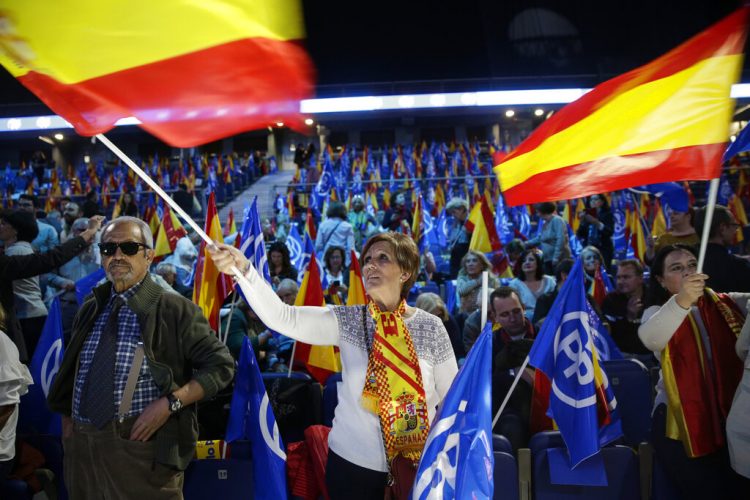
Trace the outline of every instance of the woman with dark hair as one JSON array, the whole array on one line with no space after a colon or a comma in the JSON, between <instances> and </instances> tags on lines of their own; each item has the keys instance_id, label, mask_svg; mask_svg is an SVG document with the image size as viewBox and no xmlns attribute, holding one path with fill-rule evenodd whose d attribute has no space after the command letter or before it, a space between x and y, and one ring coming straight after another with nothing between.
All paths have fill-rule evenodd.
<instances>
[{"instance_id":1,"label":"woman with dark hair","mask_svg":"<svg viewBox=\"0 0 750 500\"><path fill-rule=\"evenodd\" d=\"M274 242L269 246L268 255L269 273L272 279L274 286L278 286L282 279L288 279L297 280L298 270L291 265L289 250L283 242Z\"/></svg>"},{"instance_id":2,"label":"woman with dark hair","mask_svg":"<svg viewBox=\"0 0 750 500\"><path fill-rule=\"evenodd\" d=\"M543 226L539 235L526 241L526 248L535 247L539 247L542 252L545 274L553 274L556 266L562 259L569 258L571 255L569 243L567 226L565 222L556 212L557 211L555 203L551 202L544 202L536 205L536 211L543 222Z\"/></svg>"},{"instance_id":3,"label":"woman with dark hair","mask_svg":"<svg viewBox=\"0 0 750 500\"><path fill-rule=\"evenodd\" d=\"M122 199L120 203L120 210L119 215L123 216L127 216L138 217L138 207L136 204L132 193L128 191L123 193Z\"/></svg>"},{"instance_id":4,"label":"woman with dark hair","mask_svg":"<svg viewBox=\"0 0 750 500\"><path fill-rule=\"evenodd\" d=\"M538 249L531 249L525 251L519 259L520 267L515 273L516 277L507 284L516 291L521 301L525 308L525 315L530 322L533 319L537 298L547 293L554 291L556 286L556 281L554 277L544 274L543 269L543 261L541 253Z\"/></svg>"},{"instance_id":5,"label":"woman with dark hair","mask_svg":"<svg viewBox=\"0 0 750 500\"><path fill-rule=\"evenodd\" d=\"M601 253L604 259L602 262L605 267L611 266L614 253L614 248L612 237L614 233L615 223L614 216L611 211L606 197L601 194L590 196L588 202L588 208L577 213L580 220L580 225L576 233L579 240L584 247L589 245L597 247Z\"/></svg>"},{"instance_id":6,"label":"woman with dark hair","mask_svg":"<svg viewBox=\"0 0 750 500\"><path fill-rule=\"evenodd\" d=\"M748 293L718 294L704 285L708 275L697 273L697 260L694 248L681 244L664 246L657 254L652 265L646 305L638 333L641 340L661 361L661 369L652 421L652 443L663 467L685 498L746 498L748 489L739 487L740 478L729 467L725 432L725 424L734 394L743 372L743 364L735 352L735 344L747 311Z\"/></svg>"},{"instance_id":7,"label":"woman with dark hair","mask_svg":"<svg viewBox=\"0 0 750 500\"><path fill-rule=\"evenodd\" d=\"M413 240L405 235L390 232L372 236L364 246L361 262L365 288L370 299L369 304L354 306L298 307L285 305L257 273L240 250L226 244L218 245L218 251L209 250L218 269L229 273L233 267L244 270L246 279L238 281L244 294L260 318L270 329L303 342L319 345L339 345L343 381L339 391L333 426L328 438L329 452L326 473L328 492L332 499L383 499L390 468L418 463L437 407L447 392L457 372L457 366L448 334L440 319L424 311L408 306L405 300L416 279L420 260L419 250ZM409 408L406 420L398 408Z\"/></svg>"},{"instance_id":8,"label":"woman with dark hair","mask_svg":"<svg viewBox=\"0 0 750 500\"><path fill-rule=\"evenodd\" d=\"M345 304L348 292L349 278L349 272L344 263L345 259L344 254L344 249L337 246L329 246L324 256L324 269L327 285L328 283L327 296L327 302L332 303ZM338 303L334 299L334 295L338 296Z\"/></svg>"},{"instance_id":9,"label":"woman with dark hair","mask_svg":"<svg viewBox=\"0 0 750 500\"><path fill-rule=\"evenodd\" d=\"M347 266L350 264L350 252L354 247L354 231L352 226L347 220L347 211L345 205L340 202L332 202L329 206L327 213L326 212L327 219L321 223L318 229L315 245L316 252L324 254L330 246L337 246L343 248L345 252L345 262Z\"/></svg>"},{"instance_id":10,"label":"woman with dark hair","mask_svg":"<svg viewBox=\"0 0 750 500\"><path fill-rule=\"evenodd\" d=\"M456 291L459 302L459 312L468 315L477 310L480 306L478 301L481 290L482 282L482 273L489 270L488 287L490 291L500 285L500 281L491 271L491 264L485 255L481 252L473 250L469 250L464 256L461 261L461 270L459 271L456 283Z\"/></svg>"}]
</instances>

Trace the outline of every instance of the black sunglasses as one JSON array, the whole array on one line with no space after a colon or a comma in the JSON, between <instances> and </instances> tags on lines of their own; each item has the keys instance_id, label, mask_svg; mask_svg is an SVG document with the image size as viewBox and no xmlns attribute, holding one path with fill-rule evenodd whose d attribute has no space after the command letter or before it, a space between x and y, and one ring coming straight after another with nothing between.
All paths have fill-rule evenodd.
<instances>
[{"instance_id":1,"label":"black sunglasses","mask_svg":"<svg viewBox=\"0 0 750 500\"><path fill-rule=\"evenodd\" d=\"M102 255L106 256L110 256L114 255L119 247L123 254L129 256L133 256L138 252L140 247L149 248L148 246L142 243L134 242L122 242L118 243L114 242L108 242L104 243L100 243L99 248Z\"/></svg>"}]
</instances>

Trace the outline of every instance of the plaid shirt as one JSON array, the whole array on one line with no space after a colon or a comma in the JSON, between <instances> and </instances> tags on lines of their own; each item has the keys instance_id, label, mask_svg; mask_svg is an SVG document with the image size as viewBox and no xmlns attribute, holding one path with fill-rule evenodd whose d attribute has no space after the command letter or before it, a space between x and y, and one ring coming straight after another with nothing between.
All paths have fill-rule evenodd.
<instances>
[{"instance_id":1,"label":"plaid shirt","mask_svg":"<svg viewBox=\"0 0 750 500\"><path fill-rule=\"evenodd\" d=\"M118 316L118 329L116 347L116 358L114 378L115 396L115 415L119 409L137 344L141 341L141 333L137 317L133 310L128 307L127 303L121 307ZM138 283L120 295L112 290L112 294L105 307L95 322L92 332L83 344L79 359L79 367L74 387L72 414L73 419L77 422L90 423L89 419L79 414L79 410L85 382L103 329L106 324L115 299L118 295L126 301L136 293L142 283ZM160 391L152 378L148 364L148 359L144 358L135 389L130 410L124 417L139 416L149 404L160 397Z\"/></svg>"}]
</instances>

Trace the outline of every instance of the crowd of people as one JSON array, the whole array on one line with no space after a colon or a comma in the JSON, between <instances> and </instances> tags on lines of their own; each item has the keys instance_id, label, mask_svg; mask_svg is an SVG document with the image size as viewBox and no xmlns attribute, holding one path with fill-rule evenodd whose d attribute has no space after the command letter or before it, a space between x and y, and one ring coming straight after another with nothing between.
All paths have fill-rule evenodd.
<instances>
[{"instance_id":1,"label":"crowd of people","mask_svg":"<svg viewBox=\"0 0 750 500\"><path fill-rule=\"evenodd\" d=\"M26 367L36 348L51 298L60 298L65 355L48 397L50 409L63 415L66 487L73 498L86 498L91 491L131 491L149 498L176 498L197 437L196 404L230 385L244 338L249 338L262 371L303 370L292 358L293 341L339 347L343 378L331 434L326 481L331 498L383 498L388 476L399 460L417 463L437 407L481 332L482 272L489 272L488 319L493 325L493 410L497 411L578 256L582 261L590 303L621 352L658 372L652 419L652 442L662 466L687 498L701 498L724 487L727 499L750 479L747 358L750 323L745 322L750 289L750 259L735 253L738 220L729 208L717 205L709 230L708 250L703 272L697 273L697 243L705 222L704 208L670 212L668 231L648 240L644 255L617 259L613 238L617 225L606 194L590 195L579 214L576 232L559 213L568 202L537 204L530 237L514 237L502 247L510 272L499 276L495 259L470 247L474 230L468 198L454 197L445 202L446 223L444 247L419 247L413 236L414 208L406 192L396 192L387 210L369 211L363 195L329 203L320 221L310 212L328 307L295 307L305 269L293 265L289 235L310 225L305 210L292 214L280 210L263 225L271 282L265 282L239 249L225 244L208 252L221 272L242 269L247 279L238 281L247 302L231 296L225 301L218 333L213 331L192 300L192 275L199 248L193 234L180 239L172 256L155 263L153 231L126 196L119 216L104 225L95 196L81 206L63 199L57 226L49 224L34 195L21 195L14 209L0 213L0 236L5 252L0 258L0 467L1 479L12 473L19 401L31 381ZM530 418L535 376L528 368L494 431L507 435L515 449L525 446L536 429ZM345 306L351 284L352 255L360 262L368 304ZM102 268L106 277L81 304L76 294L76 282ZM407 426L397 425L396 405L406 398L412 404ZM614 288L606 290L607 276L614 276Z\"/></svg>"}]
</instances>

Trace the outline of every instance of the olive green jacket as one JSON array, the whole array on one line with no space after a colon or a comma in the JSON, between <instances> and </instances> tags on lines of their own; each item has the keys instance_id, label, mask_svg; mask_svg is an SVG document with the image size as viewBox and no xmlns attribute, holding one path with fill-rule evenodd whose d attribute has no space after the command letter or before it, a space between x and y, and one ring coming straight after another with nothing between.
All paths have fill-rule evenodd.
<instances>
[{"instance_id":1,"label":"olive green jacket","mask_svg":"<svg viewBox=\"0 0 750 500\"><path fill-rule=\"evenodd\" d=\"M153 378L162 396L175 391L192 379L199 383L205 392L205 398L210 398L232 381L234 370L234 362L227 348L218 340L201 311L194 303L176 294L166 292L147 275L137 293L128 300L128 305L135 313L139 320L145 355ZM83 303L74 320L71 341L67 347L58 373L48 395L48 404L53 411L70 416L72 411L73 391L79 356L84 342L93 329L95 321L111 296L111 282L94 289ZM155 434L155 462L185 470L193 455L198 433L196 405L192 404L171 417Z\"/></svg>"}]
</instances>

